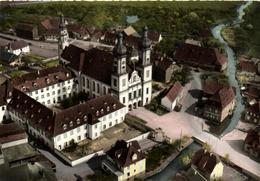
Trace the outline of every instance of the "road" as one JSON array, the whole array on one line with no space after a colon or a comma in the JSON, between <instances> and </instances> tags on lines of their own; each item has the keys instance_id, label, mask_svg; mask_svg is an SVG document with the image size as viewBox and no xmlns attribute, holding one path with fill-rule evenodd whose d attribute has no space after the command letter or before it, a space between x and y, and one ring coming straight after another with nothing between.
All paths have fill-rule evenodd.
<instances>
[{"instance_id":1,"label":"road","mask_svg":"<svg viewBox=\"0 0 260 181\"><path fill-rule=\"evenodd\" d=\"M58 48L57 42L47 42L32 40L30 40L18 37L11 35L0 33L0 46L2 46L7 45L10 41L9 39L21 39L31 44L30 46L32 55L35 55L43 57L50 58L57 56L58 56L58 52L57 48ZM112 49L114 47L109 45L108 45L97 42L93 42L80 40L69 39L70 43L74 44L82 48L87 49L87 48L99 46L100 47L104 47ZM8 38L8 39L6 39L4 38Z\"/></svg>"}]
</instances>

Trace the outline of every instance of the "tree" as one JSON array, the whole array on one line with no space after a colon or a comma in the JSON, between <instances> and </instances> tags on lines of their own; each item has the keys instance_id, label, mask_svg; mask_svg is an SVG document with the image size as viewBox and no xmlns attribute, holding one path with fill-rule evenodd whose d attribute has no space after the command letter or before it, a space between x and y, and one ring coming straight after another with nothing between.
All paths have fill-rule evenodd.
<instances>
[{"instance_id":1,"label":"tree","mask_svg":"<svg viewBox=\"0 0 260 181\"><path fill-rule=\"evenodd\" d=\"M212 152L212 146L206 142L202 144L204 145L202 146L204 150L209 151L207 152Z\"/></svg>"}]
</instances>

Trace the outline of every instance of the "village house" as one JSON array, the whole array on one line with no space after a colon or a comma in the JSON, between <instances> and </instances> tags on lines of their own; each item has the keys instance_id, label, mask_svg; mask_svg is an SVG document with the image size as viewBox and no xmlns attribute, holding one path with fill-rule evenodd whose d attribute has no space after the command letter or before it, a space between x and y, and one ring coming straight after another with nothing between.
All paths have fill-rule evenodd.
<instances>
[{"instance_id":1,"label":"village house","mask_svg":"<svg viewBox=\"0 0 260 181\"><path fill-rule=\"evenodd\" d=\"M30 53L30 49L29 45L26 41L22 40L17 40L10 42L7 46L7 51L16 55L17 56L19 56L21 54L26 54Z\"/></svg>"},{"instance_id":2,"label":"village house","mask_svg":"<svg viewBox=\"0 0 260 181\"><path fill-rule=\"evenodd\" d=\"M253 59L255 58L249 59L248 57L242 56L238 58L238 66L237 77L242 84L253 84L259 82L260 82L260 61L257 59Z\"/></svg>"},{"instance_id":3,"label":"village house","mask_svg":"<svg viewBox=\"0 0 260 181\"><path fill-rule=\"evenodd\" d=\"M118 140L107 153L107 157L102 163L102 169L106 171L107 172L112 173L118 181L122 181L131 179L131 180L144 174L146 169L146 157L144 153L141 150L139 143L136 141L127 142L123 140Z\"/></svg>"},{"instance_id":4,"label":"village house","mask_svg":"<svg viewBox=\"0 0 260 181\"><path fill-rule=\"evenodd\" d=\"M45 19L39 23L38 30L39 34L41 37L43 39L47 41L52 41L57 42L59 37L59 20L56 18L47 18Z\"/></svg>"},{"instance_id":5,"label":"village house","mask_svg":"<svg viewBox=\"0 0 260 181\"><path fill-rule=\"evenodd\" d=\"M245 109L245 113L244 117L245 121L247 121L251 123L253 123L257 125L260 125L260 102L259 102L257 103L256 103L250 106Z\"/></svg>"},{"instance_id":6,"label":"village house","mask_svg":"<svg viewBox=\"0 0 260 181\"><path fill-rule=\"evenodd\" d=\"M175 84L170 88L166 94L161 100L161 105L167 109L168 111L172 111L174 110L177 105L178 107L180 101L183 96L183 87L179 82L175 82Z\"/></svg>"},{"instance_id":7,"label":"village house","mask_svg":"<svg viewBox=\"0 0 260 181\"><path fill-rule=\"evenodd\" d=\"M173 73L181 70L181 67L176 64L173 60L168 57L154 53L151 55L151 59L153 66L153 80L156 81L165 83L169 83L171 81L172 75Z\"/></svg>"},{"instance_id":8,"label":"village house","mask_svg":"<svg viewBox=\"0 0 260 181\"><path fill-rule=\"evenodd\" d=\"M150 103L152 91L152 66L150 58L150 49L151 43L147 36L148 28L144 28L143 36L138 45L139 49L138 55L134 57L128 57L128 52L123 43L123 36L120 32L118 36L118 40L112 52L95 48L93 48L86 50L71 44L64 50L61 56L63 64L67 65L76 75L79 85L79 91L83 91L90 95L90 97L94 97L110 93L122 103L127 106L129 110L135 109L139 106L143 106ZM137 60L137 62L133 63L126 61L133 58ZM101 71L97 75L97 70Z\"/></svg>"},{"instance_id":9,"label":"village house","mask_svg":"<svg viewBox=\"0 0 260 181\"><path fill-rule=\"evenodd\" d=\"M21 91L14 89L12 99L8 105L8 109L10 118L28 130L26 131L40 142L52 149L61 150L71 145L71 144L79 142L88 138L95 139L100 136L101 132L118 124L124 121L124 118L127 111L124 105L123 105L110 95L105 95L74 106L57 112L55 112L49 108L38 102Z\"/></svg>"},{"instance_id":10,"label":"village house","mask_svg":"<svg viewBox=\"0 0 260 181\"><path fill-rule=\"evenodd\" d=\"M174 59L177 63L191 66L193 67L200 68L208 70L221 71L225 70L227 67L227 58L216 49L198 46L196 45L184 43L184 44L177 48L174 54Z\"/></svg>"},{"instance_id":11,"label":"village house","mask_svg":"<svg viewBox=\"0 0 260 181\"><path fill-rule=\"evenodd\" d=\"M9 52L5 49L0 49L0 61L1 61L7 64L8 65L12 66L20 61L20 56L17 56L16 54Z\"/></svg>"},{"instance_id":12,"label":"village house","mask_svg":"<svg viewBox=\"0 0 260 181\"><path fill-rule=\"evenodd\" d=\"M259 126L254 130L249 130L245 139L244 144L244 150L254 157L259 158L260 154L260 128Z\"/></svg>"},{"instance_id":13,"label":"village house","mask_svg":"<svg viewBox=\"0 0 260 181\"><path fill-rule=\"evenodd\" d=\"M16 123L10 123L8 124L0 124L0 149L8 148L9 147L19 145L19 144L23 144L28 142L28 138L26 133L24 129Z\"/></svg>"},{"instance_id":14,"label":"village house","mask_svg":"<svg viewBox=\"0 0 260 181\"><path fill-rule=\"evenodd\" d=\"M223 172L224 166L221 161L219 157L216 155L203 149L201 149L197 151L192 158L191 164L191 168L194 170L195 174L198 174L203 180L208 181L214 181L219 179L223 176Z\"/></svg>"},{"instance_id":15,"label":"village house","mask_svg":"<svg viewBox=\"0 0 260 181\"><path fill-rule=\"evenodd\" d=\"M214 80L208 79L204 81L203 86L203 96L204 102L203 117L210 120L214 121L216 123L220 123L233 113L233 110L235 106L235 89L232 87L228 85L224 85Z\"/></svg>"},{"instance_id":16,"label":"village house","mask_svg":"<svg viewBox=\"0 0 260 181\"><path fill-rule=\"evenodd\" d=\"M15 31L17 36L23 38L35 40L39 39L38 31L38 27L36 25L27 23L17 23L15 27Z\"/></svg>"},{"instance_id":17,"label":"village house","mask_svg":"<svg viewBox=\"0 0 260 181\"><path fill-rule=\"evenodd\" d=\"M68 34L69 32L69 37L83 40L86 40L90 38L90 34L85 27L75 23L74 24L70 24L67 26Z\"/></svg>"},{"instance_id":18,"label":"village house","mask_svg":"<svg viewBox=\"0 0 260 181\"><path fill-rule=\"evenodd\" d=\"M252 86L249 85L248 88L247 88L242 92L242 96L244 97L247 104L248 105L253 105L257 103L258 103L258 102L260 99L260 89L256 87Z\"/></svg>"}]
</instances>

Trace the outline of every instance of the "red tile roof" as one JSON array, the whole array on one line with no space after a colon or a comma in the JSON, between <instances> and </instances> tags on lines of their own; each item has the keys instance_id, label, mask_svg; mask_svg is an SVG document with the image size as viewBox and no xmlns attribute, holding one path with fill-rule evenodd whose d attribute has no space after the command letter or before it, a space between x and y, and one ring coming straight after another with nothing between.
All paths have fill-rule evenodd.
<instances>
[{"instance_id":1,"label":"red tile roof","mask_svg":"<svg viewBox=\"0 0 260 181\"><path fill-rule=\"evenodd\" d=\"M253 73L257 73L257 67L254 62L246 61L240 61L239 64L241 71L243 71Z\"/></svg>"},{"instance_id":2,"label":"red tile roof","mask_svg":"<svg viewBox=\"0 0 260 181\"><path fill-rule=\"evenodd\" d=\"M212 79L207 79L203 82L202 89L205 94L212 95L216 94L223 86L220 82Z\"/></svg>"},{"instance_id":3,"label":"red tile roof","mask_svg":"<svg viewBox=\"0 0 260 181\"><path fill-rule=\"evenodd\" d=\"M55 18L48 18L42 21L41 22L40 24L46 29L44 30L48 30L59 29L59 20Z\"/></svg>"},{"instance_id":4,"label":"red tile roof","mask_svg":"<svg viewBox=\"0 0 260 181\"><path fill-rule=\"evenodd\" d=\"M183 88L181 84L177 81L170 89L167 93L166 96L171 102L174 102L175 100L178 96L183 90Z\"/></svg>"},{"instance_id":5,"label":"red tile roof","mask_svg":"<svg viewBox=\"0 0 260 181\"><path fill-rule=\"evenodd\" d=\"M108 156L121 167L127 167L145 158L145 156L143 152L141 152L139 143L136 141L132 141L128 143L126 141L122 140L118 140L116 143L107 153ZM133 155L136 155L137 157L134 161L133 159Z\"/></svg>"},{"instance_id":6,"label":"red tile roof","mask_svg":"<svg viewBox=\"0 0 260 181\"><path fill-rule=\"evenodd\" d=\"M8 44L9 47L13 50L21 49L26 47L30 45L25 41L23 40L15 40L17 41L13 41Z\"/></svg>"}]
</instances>

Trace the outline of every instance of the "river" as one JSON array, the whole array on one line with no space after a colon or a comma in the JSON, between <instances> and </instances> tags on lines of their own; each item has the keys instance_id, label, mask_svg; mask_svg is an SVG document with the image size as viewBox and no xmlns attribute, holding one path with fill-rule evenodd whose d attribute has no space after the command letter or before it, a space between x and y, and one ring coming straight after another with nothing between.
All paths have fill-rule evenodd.
<instances>
[{"instance_id":1,"label":"river","mask_svg":"<svg viewBox=\"0 0 260 181\"><path fill-rule=\"evenodd\" d=\"M236 19L234 19L232 23L220 24L216 26L211 30L214 37L220 41L224 46L226 53L228 57L228 61L227 74L230 85L234 86L236 90L236 106L233 113L230 123L227 128L223 131L222 136L228 133L234 129L238 123L241 117L241 115L244 109L239 83L236 78L236 57L234 52L232 48L230 48L228 44L223 38L221 35L221 30L227 26L234 25L239 26L243 21L244 11L252 2L253 1L249 1L244 4L240 6L237 10L238 15Z\"/></svg>"},{"instance_id":2,"label":"river","mask_svg":"<svg viewBox=\"0 0 260 181\"><path fill-rule=\"evenodd\" d=\"M226 27L230 25L230 23L225 24L223 23L212 28L212 32L213 36L217 39L222 43L223 43L226 53L228 57L228 64L227 71L229 83L236 88L236 106L230 123L227 128L223 131L222 136L226 134L234 129L238 123L239 119L240 121L241 114L244 109L244 105L242 103L242 98L240 90L239 84L236 78L236 57L234 51L229 46L227 42L222 38L221 34L221 30ZM188 147L173 161L161 172L147 179L147 181L164 181L171 180L180 169L182 169L182 165L180 164L180 160L181 156L186 154L189 151L195 151L199 149L200 147L198 144L194 143ZM234 25L239 26L243 21L244 10L253 2L249 1L244 4L240 6L237 10L238 15L236 19L235 18L231 24L232 25Z\"/></svg>"}]
</instances>

